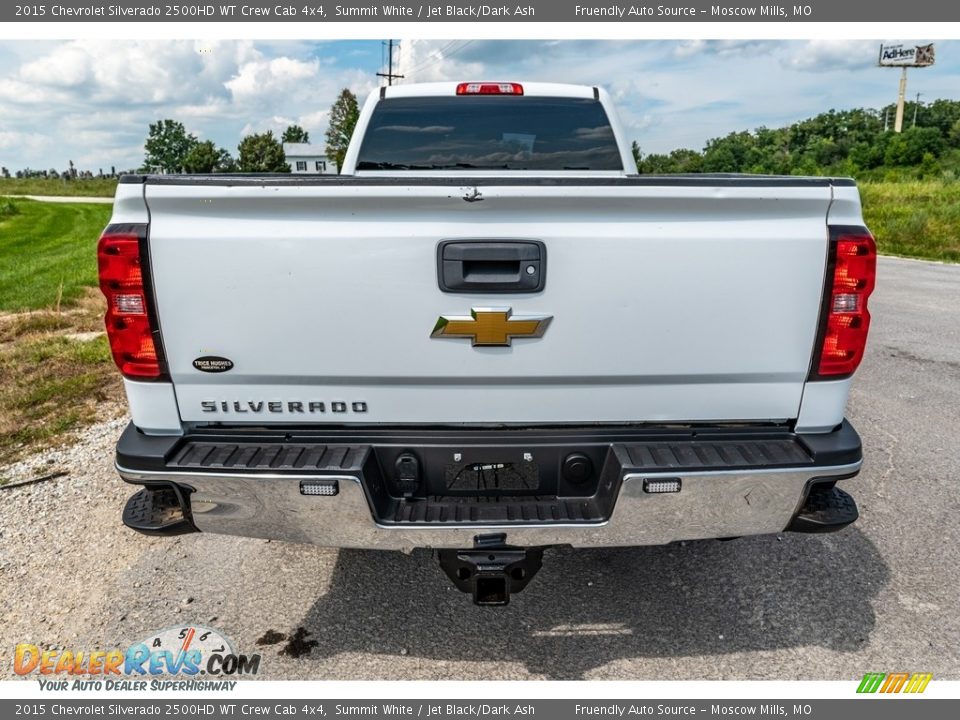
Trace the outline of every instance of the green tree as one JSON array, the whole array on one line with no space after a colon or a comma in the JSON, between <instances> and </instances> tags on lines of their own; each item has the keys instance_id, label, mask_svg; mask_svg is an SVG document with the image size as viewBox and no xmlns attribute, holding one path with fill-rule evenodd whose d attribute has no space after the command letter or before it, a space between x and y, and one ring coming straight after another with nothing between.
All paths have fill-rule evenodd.
<instances>
[{"instance_id":1,"label":"green tree","mask_svg":"<svg viewBox=\"0 0 960 720\"><path fill-rule=\"evenodd\" d=\"M921 163L925 154L929 153L935 157L941 156L946 142L937 128L912 127L896 135L888 141L885 154L885 165L891 165L902 166L917 165Z\"/></svg>"},{"instance_id":2,"label":"green tree","mask_svg":"<svg viewBox=\"0 0 960 720\"><path fill-rule=\"evenodd\" d=\"M197 138L187 132L183 124L171 119L165 119L154 123L150 123L148 136L145 142L146 153L144 162L144 166L147 171L158 171L168 173L178 173L184 171L184 162L187 155L197 142Z\"/></svg>"},{"instance_id":3,"label":"green tree","mask_svg":"<svg viewBox=\"0 0 960 720\"><path fill-rule=\"evenodd\" d=\"M281 140L282 143L309 143L309 133L300 126L298 125L290 125L283 132Z\"/></svg>"},{"instance_id":4,"label":"green tree","mask_svg":"<svg viewBox=\"0 0 960 720\"><path fill-rule=\"evenodd\" d=\"M286 160L281 142L274 136L272 130L264 133L252 134L245 137L238 146L238 164L240 172L290 172L290 167Z\"/></svg>"},{"instance_id":5,"label":"green tree","mask_svg":"<svg viewBox=\"0 0 960 720\"><path fill-rule=\"evenodd\" d=\"M725 138L716 138L709 141L704 150L704 171L709 172L740 172L743 166L744 154L739 142L735 139L735 133Z\"/></svg>"},{"instance_id":6,"label":"green tree","mask_svg":"<svg viewBox=\"0 0 960 720\"><path fill-rule=\"evenodd\" d=\"M789 174L791 170L794 159L790 150L789 136L785 129L770 129L763 126L754 131L754 141L746 159L748 172L762 173Z\"/></svg>"},{"instance_id":7,"label":"green tree","mask_svg":"<svg viewBox=\"0 0 960 720\"><path fill-rule=\"evenodd\" d=\"M359 117L359 109L356 97L349 89L343 89L331 109L330 121L326 134L326 151L327 157L335 161L339 172L342 167L345 154Z\"/></svg>"},{"instance_id":8,"label":"green tree","mask_svg":"<svg viewBox=\"0 0 960 720\"><path fill-rule=\"evenodd\" d=\"M941 170L939 165L936 160L935 156L929 152L925 152L922 157L918 172L920 178L935 178L940 175Z\"/></svg>"},{"instance_id":9,"label":"green tree","mask_svg":"<svg viewBox=\"0 0 960 720\"><path fill-rule=\"evenodd\" d=\"M847 153L844 150L838 143L831 139L825 138L821 138L813 143L812 154L818 165L823 166L829 166L838 162L845 157Z\"/></svg>"},{"instance_id":10,"label":"green tree","mask_svg":"<svg viewBox=\"0 0 960 720\"><path fill-rule=\"evenodd\" d=\"M184 160L184 171L188 173L222 173L235 171L235 164L233 159L225 149L216 147L215 143L210 140L196 143L187 154Z\"/></svg>"},{"instance_id":11,"label":"green tree","mask_svg":"<svg viewBox=\"0 0 960 720\"><path fill-rule=\"evenodd\" d=\"M947 138L949 145L953 147L960 147L960 120L957 120L949 131Z\"/></svg>"},{"instance_id":12,"label":"green tree","mask_svg":"<svg viewBox=\"0 0 960 720\"><path fill-rule=\"evenodd\" d=\"M873 142L860 142L853 146L850 151L849 158L859 166L866 169L870 169L878 167L882 165L884 161L887 139L890 135L881 135Z\"/></svg>"},{"instance_id":13,"label":"green tree","mask_svg":"<svg viewBox=\"0 0 960 720\"><path fill-rule=\"evenodd\" d=\"M633 158L635 164L638 172L643 172L642 167L642 156L641 149L637 141L635 139L631 144L631 151Z\"/></svg>"},{"instance_id":14,"label":"green tree","mask_svg":"<svg viewBox=\"0 0 960 720\"><path fill-rule=\"evenodd\" d=\"M680 173L698 173L703 171L703 156L695 150L682 148L674 150L670 154L670 159L674 167L673 172Z\"/></svg>"},{"instance_id":15,"label":"green tree","mask_svg":"<svg viewBox=\"0 0 960 720\"><path fill-rule=\"evenodd\" d=\"M799 162L794 165L791 174L797 175L812 176L822 174L822 169L811 154L805 154Z\"/></svg>"},{"instance_id":16,"label":"green tree","mask_svg":"<svg viewBox=\"0 0 960 720\"><path fill-rule=\"evenodd\" d=\"M938 99L930 103L920 103L917 108L917 127L933 127L938 129L944 137L948 136L953 125L960 120L960 101L956 100ZM913 126L913 110L917 103L907 103L905 115L905 128Z\"/></svg>"},{"instance_id":17,"label":"green tree","mask_svg":"<svg viewBox=\"0 0 960 720\"><path fill-rule=\"evenodd\" d=\"M694 173L702 172L703 164L703 157L699 152L689 149L676 149L667 154L650 154L643 158L641 165L641 172L648 174L661 174Z\"/></svg>"}]
</instances>

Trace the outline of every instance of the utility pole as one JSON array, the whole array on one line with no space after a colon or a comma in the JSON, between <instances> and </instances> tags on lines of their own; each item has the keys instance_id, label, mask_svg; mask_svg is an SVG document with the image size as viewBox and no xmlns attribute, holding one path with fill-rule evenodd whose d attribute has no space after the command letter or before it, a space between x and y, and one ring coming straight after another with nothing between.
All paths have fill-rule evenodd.
<instances>
[{"instance_id":1,"label":"utility pole","mask_svg":"<svg viewBox=\"0 0 960 720\"><path fill-rule=\"evenodd\" d=\"M897 133L902 133L905 97L907 81L907 67L903 66L899 87L898 99L896 111L894 130Z\"/></svg>"},{"instance_id":2,"label":"utility pole","mask_svg":"<svg viewBox=\"0 0 960 720\"><path fill-rule=\"evenodd\" d=\"M912 127L916 128L917 114L921 94L923 93L918 92L916 95L916 99L913 118L913 122Z\"/></svg>"},{"instance_id":3,"label":"utility pole","mask_svg":"<svg viewBox=\"0 0 960 720\"><path fill-rule=\"evenodd\" d=\"M388 85L392 86L392 82L394 78L402 79L404 76L400 74L393 74L393 50L394 42L391 38L388 42L388 73L377 73L376 76L387 78Z\"/></svg>"}]
</instances>

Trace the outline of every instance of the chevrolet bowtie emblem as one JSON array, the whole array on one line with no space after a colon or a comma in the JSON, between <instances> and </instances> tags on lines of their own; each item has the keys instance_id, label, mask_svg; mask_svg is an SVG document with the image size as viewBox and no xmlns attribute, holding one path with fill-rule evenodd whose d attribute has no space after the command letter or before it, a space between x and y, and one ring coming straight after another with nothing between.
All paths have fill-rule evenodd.
<instances>
[{"instance_id":1,"label":"chevrolet bowtie emblem","mask_svg":"<svg viewBox=\"0 0 960 720\"><path fill-rule=\"evenodd\" d=\"M553 316L536 315L512 316L512 308L472 308L470 316L440 316L431 335L434 338L470 338L473 346L510 346L513 338L535 338L542 337Z\"/></svg>"}]
</instances>

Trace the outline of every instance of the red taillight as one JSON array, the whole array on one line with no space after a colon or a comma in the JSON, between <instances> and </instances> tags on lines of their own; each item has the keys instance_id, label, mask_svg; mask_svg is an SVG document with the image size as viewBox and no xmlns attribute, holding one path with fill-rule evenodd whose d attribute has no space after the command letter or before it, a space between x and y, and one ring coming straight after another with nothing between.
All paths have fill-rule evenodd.
<instances>
[{"instance_id":1,"label":"red taillight","mask_svg":"<svg viewBox=\"0 0 960 720\"><path fill-rule=\"evenodd\" d=\"M461 83L457 86L456 95L523 95L524 93L522 85L517 83L485 82L472 82L468 83Z\"/></svg>"},{"instance_id":2,"label":"red taillight","mask_svg":"<svg viewBox=\"0 0 960 720\"><path fill-rule=\"evenodd\" d=\"M870 322L867 301L875 285L876 267L876 248L874 239L866 229L838 229L834 228L832 278L827 279L822 335L817 373L821 377L849 375L855 371L863 358Z\"/></svg>"},{"instance_id":3,"label":"red taillight","mask_svg":"<svg viewBox=\"0 0 960 720\"><path fill-rule=\"evenodd\" d=\"M114 231L107 228L98 243L98 258L100 287L107 300L107 311L105 317L106 330L115 362L124 376L137 379L158 378L162 373L148 312L147 295L144 286L140 250L140 234L128 230Z\"/></svg>"}]
</instances>

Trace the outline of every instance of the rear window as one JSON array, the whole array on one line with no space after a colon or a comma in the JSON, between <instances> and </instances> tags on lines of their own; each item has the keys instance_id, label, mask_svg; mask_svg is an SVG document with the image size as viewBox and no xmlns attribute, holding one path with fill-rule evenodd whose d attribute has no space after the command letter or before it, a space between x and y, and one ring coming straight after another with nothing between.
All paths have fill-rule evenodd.
<instances>
[{"instance_id":1,"label":"rear window","mask_svg":"<svg viewBox=\"0 0 960 720\"><path fill-rule=\"evenodd\" d=\"M456 96L384 99L376 105L360 149L357 170L390 170L395 169L428 170L623 170L623 165L609 120L600 102L592 99L515 96Z\"/></svg>"}]
</instances>

